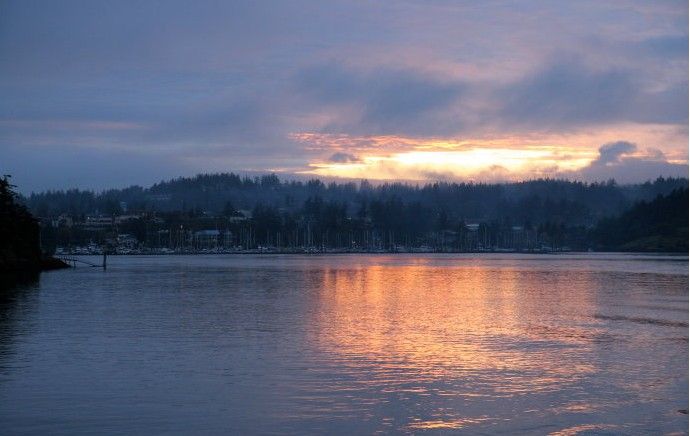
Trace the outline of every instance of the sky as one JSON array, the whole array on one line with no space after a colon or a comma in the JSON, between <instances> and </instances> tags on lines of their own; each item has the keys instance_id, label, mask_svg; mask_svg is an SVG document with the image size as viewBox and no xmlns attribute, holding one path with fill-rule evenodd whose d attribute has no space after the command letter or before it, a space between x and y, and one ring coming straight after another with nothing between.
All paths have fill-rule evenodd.
<instances>
[{"instance_id":1,"label":"sky","mask_svg":"<svg viewBox=\"0 0 690 436\"><path fill-rule=\"evenodd\" d=\"M350 1L100 1L64 1L1 0L0 5L0 172L12 175L21 192L79 187L94 189L152 183L177 176L226 171L248 174L271 172L286 176L418 181L454 180L495 182L551 177L591 181L615 179L620 183L634 183L661 176L688 176L688 1L452 1L448 0Z\"/></svg>"}]
</instances>

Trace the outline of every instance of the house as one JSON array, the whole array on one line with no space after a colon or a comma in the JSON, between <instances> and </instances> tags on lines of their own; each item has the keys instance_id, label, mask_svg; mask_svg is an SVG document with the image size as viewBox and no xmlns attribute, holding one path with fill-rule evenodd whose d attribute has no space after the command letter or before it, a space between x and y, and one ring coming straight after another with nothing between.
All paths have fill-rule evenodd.
<instances>
[{"instance_id":1,"label":"house","mask_svg":"<svg viewBox=\"0 0 690 436\"><path fill-rule=\"evenodd\" d=\"M252 212L248 210L238 210L236 214L232 216L228 217L228 221L231 222L238 222L245 221L252 218Z\"/></svg>"},{"instance_id":2,"label":"house","mask_svg":"<svg viewBox=\"0 0 690 436\"><path fill-rule=\"evenodd\" d=\"M118 225L134 220L138 219L141 217L138 215L131 214L127 215L120 215L115 217L113 222L117 225Z\"/></svg>"},{"instance_id":3,"label":"house","mask_svg":"<svg viewBox=\"0 0 690 436\"><path fill-rule=\"evenodd\" d=\"M194 232L193 238L194 236L194 247L197 249L202 249L217 248L219 244L220 231L216 230L202 230Z\"/></svg>"},{"instance_id":4,"label":"house","mask_svg":"<svg viewBox=\"0 0 690 436\"><path fill-rule=\"evenodd\" d=\"M97 216L87 216L84 224L84 228L88 230L99 230L108 229L112 227L114 223L112 217L99 215Z\"/></svg>"}]
</instances>

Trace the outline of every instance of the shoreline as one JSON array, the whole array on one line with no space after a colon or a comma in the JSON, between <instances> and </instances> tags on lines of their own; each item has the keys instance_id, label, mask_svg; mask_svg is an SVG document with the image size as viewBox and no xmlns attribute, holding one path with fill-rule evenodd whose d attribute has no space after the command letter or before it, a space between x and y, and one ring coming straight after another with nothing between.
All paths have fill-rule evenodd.
<instances>
[{"instance_id":1,"label":"shoreline","mask_svg":"<svg viewBox=\"0 0 690 436\"><path fill-rule=\"evenodd\" d=\"M221 255L307 255L311 256L328 255L339 255L348 254L355 255L359 254L374 255L381 255L416 254L420 255L435 254L521 254L544 255L579 254L615 254L650 255L688 256L690 253L684 252L654 251L580 251L576 250L562 251L505 251L501 250L485 251L356 251L344 250L322 251L266 251L244 250L242 251L204 252L185 252L163 253L159 252L143 253L108 253L107 256L198 256ZM58 259L62 256L102 256L102 253L82 254L64 254L56 255Z\"/></svg>"}]
</instances>

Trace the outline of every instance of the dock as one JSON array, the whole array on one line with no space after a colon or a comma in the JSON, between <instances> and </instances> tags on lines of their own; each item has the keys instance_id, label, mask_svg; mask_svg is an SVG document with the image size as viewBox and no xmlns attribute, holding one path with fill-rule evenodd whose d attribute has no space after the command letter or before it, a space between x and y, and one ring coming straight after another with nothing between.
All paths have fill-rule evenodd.
<instances>
[{"instance_id":1,"label":"dock","mask_svg":"<svg viewBox=\"0 0 690 436\"><path fill-rule=\"evenodd\" d=\"M103 260L102 264L98 264L87 260L74 257L64 256L55 256L69 265L75 269L79 263L80 264L91 267L101 267L106 270L106 254L103 255Z\"/></svg>"}]
</instances>

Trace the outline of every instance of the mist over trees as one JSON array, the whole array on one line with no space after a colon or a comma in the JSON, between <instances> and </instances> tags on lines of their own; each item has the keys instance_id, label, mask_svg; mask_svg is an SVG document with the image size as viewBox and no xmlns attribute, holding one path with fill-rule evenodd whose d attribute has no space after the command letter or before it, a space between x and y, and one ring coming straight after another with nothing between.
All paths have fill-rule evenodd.
<instances>
[{"instance_id":1,"label":"mist over trees","mask_svg":"<svg viewBox=\"0 0 690 436\"><path fill-rule=\"evenodd\" d=\"M293 211L301 209L310 198L324 202L344 204L348 215L355 215L361 208L393 201L407 206L413 204L439 213L443 211L450 216L477 219L495 219L509 216L517 222L531 220L536 222L559 218L572 223L585 223L594 218L618 213L640 200L650 200L660 194L668 194L674 189L688 186L687 179L663 178L641 184L620 186L613 181L598 183L575 182L560 180L537 180L506 184L458 183L441 182L416 185L401 183L386 183L374 185L367 181L325 184L317 179L306 181L282 181L274 174L251 178L230 173L198 175L190 178L180 178L158 183L148 188L136 186L99 192L78 189L49 191L34 193L23 199L27 205L37 216L53 216L65 213L73 215L88 214L123 214L123 202L128 211L153 211L164 212L196 210L222 214L229 201L236 209L251 210L258 204Z\"/></svg>"},{"instance_id":2,"label":"mist over trees","mask_svg":"<svg viewBox=\"0 0 690 436\"><path fill-rule=\"evenodd\" d=\"M278 247L310 246L343 248L360 247L384 248L428 246L443 250L469 250L492 247L533 248L543 246L583 249L603 247L614 248L623 243L603 239L603 225L616 226L614 219L641 202L656 201L656 197L684 192L687 200L688 179L662 178L637 185L619 185L614 182L589 183L560 180L539 180L502 184L440 182L423 184L353 182L325 183L317 179L305 181L282 181L274 174L250 178L231 173L207 174L161 182L147 188L136 186L99 192L74 190L33 193L23 200L36 216L44 217L70 216L82 221L88 216L116 216L126 214L138 214L142 217L120 227L145 243L156 246L152 233L166 231L168 242L173 245L176 229L213 229L232 233L234 243L243 247L271 246Z\"/></svg>"}]
</instances>

